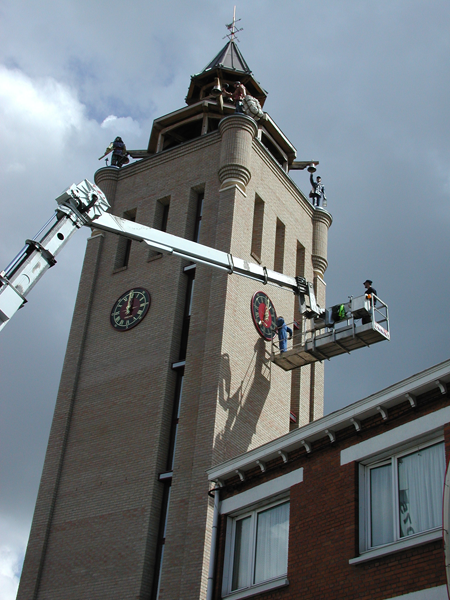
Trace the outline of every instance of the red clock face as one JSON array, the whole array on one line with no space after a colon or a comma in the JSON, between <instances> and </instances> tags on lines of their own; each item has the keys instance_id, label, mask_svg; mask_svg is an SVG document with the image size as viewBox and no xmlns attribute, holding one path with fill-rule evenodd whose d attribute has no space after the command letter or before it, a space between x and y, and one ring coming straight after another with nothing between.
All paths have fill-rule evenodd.
<instances>
[{"instance_id":1,"label":"red clock face","mask_svg":"<svg viewBox=\"0 0 450 600\"><path fill-rule=\"evenodd\" d=\"M254 324L258 332L266 341L271 341L276 331L276 319L277 319L275 307L269 297L263 292L259 291L254 294L251 301L251 312Z\"/></svg>"}]
</instances>

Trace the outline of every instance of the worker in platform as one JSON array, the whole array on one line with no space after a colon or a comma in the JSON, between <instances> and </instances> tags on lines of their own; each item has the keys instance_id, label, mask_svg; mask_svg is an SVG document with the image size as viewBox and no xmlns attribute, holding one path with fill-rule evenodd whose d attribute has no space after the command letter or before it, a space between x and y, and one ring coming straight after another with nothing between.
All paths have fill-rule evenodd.
<instances>
[{"instance_id":1,"label":"worker in platform","mask_svg":"<svg viewBox=\"0 0 450 600\"><path fill-rule=\"evenodd\" d=\"M110 143L105 152L99 159L99 161L112 151L111 166L123 167L122 166L129 163L128 153L125 144L122 139L119 135L114 141Z\"/></svg>"},{"instance_id":2,"label":"worker in platform","mask_svg":"<svg viewBox=\"0 0 450 600\"><path fill-rule=\"evenodd\" d=\"M293 333L291 328L288 327L285 323L284 318L280 316L276 321L280 352L285 352L287 349L287 340L292 338Z\"/></svg>"},{"instance_id":3,"label":"worker in platform","mask_svg":"<svg viewBox=\"0 0 450 600\"><path fill-rule=\"evenodd\" d=\"M377 296L377 292L372 286L372 280L367 279L363 284L365 287L365 294L368 299L372 299L372 296ZM362 324L370 323L371 321L372 320L370 316L367 316L362 318ZM376 298L374 298L373 301L374 305L376 305Z\"/></svg>"},{"instance_id":4,"label":"worker in platform","mask_svg":"<svg viewBox=\"0 0 450 600\"><path fill-rule=\"evenodd\" d=\"M310 181L312 186L312 190L309 195L312 200L313 206L320 206L320 201L326 201L325 190L321 180L321 176L318 176L315 182L312 172L310 175Z\"/></svg>"}]
</instances>

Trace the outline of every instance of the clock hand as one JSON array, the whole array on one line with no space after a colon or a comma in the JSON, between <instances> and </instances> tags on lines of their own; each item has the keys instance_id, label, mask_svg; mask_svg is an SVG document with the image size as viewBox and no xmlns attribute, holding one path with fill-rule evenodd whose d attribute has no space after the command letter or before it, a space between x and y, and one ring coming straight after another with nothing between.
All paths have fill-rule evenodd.
<instances>
[{"instance_id":1,"label":"clock hand","mask_svg":"<svg viewBox=\"0 0 450 600\"><path fill-rule=\"evenodd\" d=\"M129 315L131 312L132 305L131 305L134 294L133 292L130 292L130 296L128 301L126 310L126 314Z\"/></svg>"}]
</instances>

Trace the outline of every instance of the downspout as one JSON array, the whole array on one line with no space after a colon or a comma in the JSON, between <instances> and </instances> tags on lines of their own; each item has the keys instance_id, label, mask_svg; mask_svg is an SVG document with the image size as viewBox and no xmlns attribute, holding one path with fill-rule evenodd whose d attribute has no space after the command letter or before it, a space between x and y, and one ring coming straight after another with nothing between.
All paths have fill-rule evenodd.
<instances>
[{"instance_id":1,"label":"downspout","mask_svg":"<svg viewBox=\"0 0 450 600\"><path fill-rule=\"evenodd\" d=\"M212 528L211 543L209 567L208 575L207 590L206 600L212 600L214 589L214 577L215 563L217 539L219 516L219 487L216 487L208 492L208 495L214 496L214 508Z\"/></svg>"}]
</instances>

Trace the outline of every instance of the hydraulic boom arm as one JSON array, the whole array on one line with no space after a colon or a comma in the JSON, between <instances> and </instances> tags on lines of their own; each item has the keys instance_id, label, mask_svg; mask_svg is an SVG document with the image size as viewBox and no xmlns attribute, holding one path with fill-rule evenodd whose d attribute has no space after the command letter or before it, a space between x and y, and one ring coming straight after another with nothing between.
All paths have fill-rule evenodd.
<instances>
[{"instance_id":1,"label":"hydraulic boom arm","mask_svg":"<svg viewBox=\"0 0 450 600\"><path fill-rule=\"evenodd\" d=\"M200 262L225 271L247 277L260 282L291 290L299 297L301 313L310 318L321 315L323 311L316 302L312 284L301 277L291 277L235 257L230 254L112 215L106 212L110 206L103 192L95 185L84 179L78 186L72 185L66 192L56 199L58 206L55 214L32 240L27 240L24 248L6 269L0 273L0 331L26 301L26 296L47 270L56 263L55 257L77 229L84 225L123 236L140 242L144 242L157 251L182 257L195 262Z\"/></svg>"}]
</instances>

